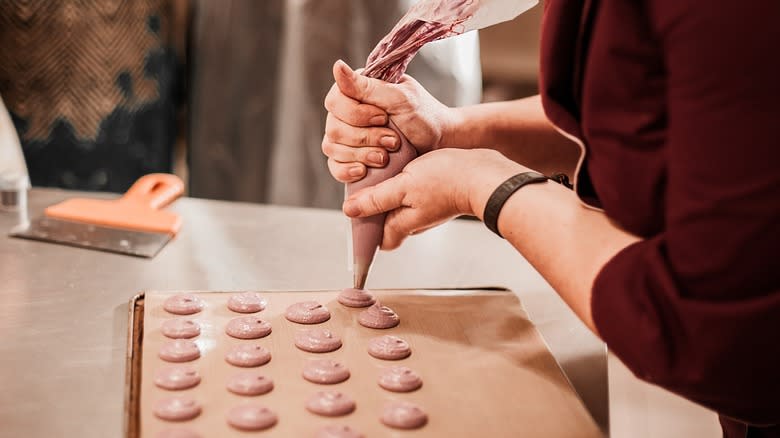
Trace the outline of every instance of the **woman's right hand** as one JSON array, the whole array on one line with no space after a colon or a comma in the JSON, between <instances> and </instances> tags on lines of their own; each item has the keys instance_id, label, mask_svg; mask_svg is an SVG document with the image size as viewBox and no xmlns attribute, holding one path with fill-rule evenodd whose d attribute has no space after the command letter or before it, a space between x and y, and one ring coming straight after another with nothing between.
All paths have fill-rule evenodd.
<instances>
[{"instance_id":1,"label":"woman's right hand","mask_svg":"<svg viewBox=\"0 0 780 438\"><path fill-rule=\"evenodd\" d=\"M417 149L420 154L439 148L446 131L453 125L453 112L428 93L419 83L409 76L404 76L397 85L363 76L353 70L342 61L337 61L332 68L335 82L325 99L325 106L328 111L324 137L322 143L322 151L328 158L329 171L340 182L353 182L365 177L367 167L384 167L388 160L388 151L395 151L400 145L398 134L387 126L390 117L403 134Z\"/></svg>"}]
</instances>

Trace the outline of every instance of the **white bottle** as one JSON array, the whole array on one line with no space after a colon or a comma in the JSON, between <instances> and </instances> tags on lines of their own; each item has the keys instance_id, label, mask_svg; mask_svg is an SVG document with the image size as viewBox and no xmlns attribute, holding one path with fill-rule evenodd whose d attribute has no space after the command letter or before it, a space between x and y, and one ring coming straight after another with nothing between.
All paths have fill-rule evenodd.
<instances>
[{"instance_id":1,"label":"white bottle","mask_svg":"<svg viewBox=\"0 0 780 438\"><path fill-rule=\"evenodd\" d=\"M22 222L27 222L27 193L30 187L30 181L20 142L16 131L9 114L1 98L0 99L0 210L13 211L18 211Z\"/></svg>"}]
</instances>

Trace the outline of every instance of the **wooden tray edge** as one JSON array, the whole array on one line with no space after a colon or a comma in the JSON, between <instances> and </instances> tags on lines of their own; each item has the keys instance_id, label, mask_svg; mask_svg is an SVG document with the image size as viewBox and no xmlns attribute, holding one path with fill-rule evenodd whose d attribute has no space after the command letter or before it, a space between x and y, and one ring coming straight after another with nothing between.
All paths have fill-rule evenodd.
<instances>
[{"instance_id":1,"label":"wooden tray edge","mask_svg":"<svg viewBox=\"0 0 780 438\"><path fill-rule=\"evenodd\" d=\"M128 331L128 340L126 360L125 399L125 418L124 425L126 438L137 438L140 433L139 415L142 354L141 345L143 338L144 299L145 293L141 292L133 297L129 302Z\"/></svg>"}]
</instances>

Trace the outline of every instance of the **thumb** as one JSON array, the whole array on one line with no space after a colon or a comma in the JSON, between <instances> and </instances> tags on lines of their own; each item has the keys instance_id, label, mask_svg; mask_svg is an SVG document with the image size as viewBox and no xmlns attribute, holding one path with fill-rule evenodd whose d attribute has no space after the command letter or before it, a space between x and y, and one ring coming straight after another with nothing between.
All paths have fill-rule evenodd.
<instances>
[{"instance_id":1,"label":"thumb","mask_svg":"<svg viewBox=\"0 0 780 438\"><path fill-rule=\"evenodd\" d=\"M340 91L345 95L362 103L368 103L384 109L388 108L399 97L397 91L392 88L390 84L377 79L369 78L358 73L353 70L342 60L338 60L333 67L333 75L336 83Z\"/></svg>"}]
</instances>

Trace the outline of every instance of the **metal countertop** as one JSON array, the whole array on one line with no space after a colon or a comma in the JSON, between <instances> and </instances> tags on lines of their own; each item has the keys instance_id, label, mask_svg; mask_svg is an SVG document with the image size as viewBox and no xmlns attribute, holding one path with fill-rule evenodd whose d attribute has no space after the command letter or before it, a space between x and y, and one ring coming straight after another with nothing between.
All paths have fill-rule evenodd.
<instances>
[{"instance_id":1,"label":"metal countertop","mask_svg":"<svg viewBox=\"0 0 780 438\"><path fill-rule=\"evenodd\" d=\"M177 201L172 208L183 216L184 224L181 233L152 260L5 237L17 218L12 213L0 212L0 409L0 437L117 437L122 435L128 300L142 290L272 290L338 289L351 285L346 253L347 221L340 211L234 203L186 198ZM602 429L608 428L607 361L604 345L581 324L550 287L510 245L492 234L478 221L457 220L410 239L397 251L379 254L368 283L369 288L414 288L504 286L516 292L571 382ZM82 193L37 188L30 193L30 217L38 216L45 206Z\"/></svg>"}]
</instances>

